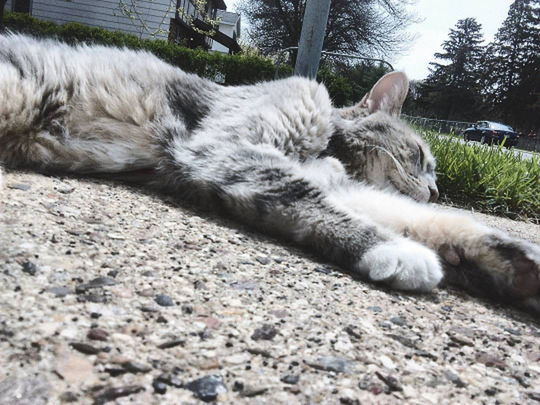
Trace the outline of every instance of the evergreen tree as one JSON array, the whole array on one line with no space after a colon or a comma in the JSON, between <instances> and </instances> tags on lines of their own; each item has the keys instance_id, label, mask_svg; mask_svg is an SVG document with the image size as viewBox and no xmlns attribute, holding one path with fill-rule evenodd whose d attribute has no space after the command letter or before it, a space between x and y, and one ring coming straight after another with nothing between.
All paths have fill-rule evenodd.
<instances>
[{"instance_id":1,"label":"evergreen tree","mask_svg":"<svg viewBox=\"0 0 540 405\"><path fill-rule=\"evenodd\" d=\"M516 0L511 6L507 17L495 37L494 42L489 45L485 60L485 73L484 78L486 89L486 100L490 101L493 105L491 113L498 118L519 128L524 131L537 131L540 127L540 0Z\"/></svg>"},{"instance_id":2,"label":"evergreen tree","mask_svg":"<svg viewBox=\"0 0 540 405\"><path fill-rule=\"evenodd\" d=\"M472 120L477 118L478 111L482 109L481 86L481 64L484 51L482 44L483 38L481 31L481 25L473 18L466 18L457 22L455 29L450 29L449 39L442 43L443 53L435 53L434 57L447 63L430 62L430 73L428 77L419 87L419 108L426 113L441 119L462 120Z\"/></svg>"}]
</instances>

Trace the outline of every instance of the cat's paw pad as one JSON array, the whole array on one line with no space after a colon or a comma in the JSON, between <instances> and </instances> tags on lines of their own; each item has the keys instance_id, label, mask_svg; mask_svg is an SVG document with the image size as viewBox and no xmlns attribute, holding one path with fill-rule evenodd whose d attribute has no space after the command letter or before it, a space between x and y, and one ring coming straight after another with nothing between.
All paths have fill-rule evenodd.
<instances>
[{"instance_id":1,"label":"cat's paw pad","mask_svg":"<svg viewBox=\"0 0 540 405\"><path fill-rule=\"evenodd\" d=\"M437 256L432 250L416 242L403 238L379 244L365 253L359 264L360 269L367 272L371 280L378 281L383 281L396 289L412 291L429 291L436 287L443 277L442 269Z\"/></svg>"},{"instance_id":2,"label":"cat's paw pad","mask_svg":"<svg viewBox=\"0 0 540 405\"><path fill-rule=\"evenodd\" d=\"M540 295L540 247L531 243L511 238L504 235L496 235L488 238L488 244L491 248L500 258L500 265L491 264L492 271L497 271L501 274L507 273L506 279L509 292L513 297L520 298L535 296Z\"/></svg>"}]
</instances>

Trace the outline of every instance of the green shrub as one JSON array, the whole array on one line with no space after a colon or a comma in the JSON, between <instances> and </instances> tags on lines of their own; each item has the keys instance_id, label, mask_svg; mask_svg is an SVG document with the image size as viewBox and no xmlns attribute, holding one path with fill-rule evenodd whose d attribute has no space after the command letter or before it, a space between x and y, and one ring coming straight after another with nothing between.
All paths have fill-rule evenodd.
<instances>
[{"instance_id":1,"label":"green shrub","mask_svg":"<svg viewBox=\"0 0 540 405\"><path fill-rule=\"evenodd\" d=\"M201 49L191 49L162 40L141 39L134 35L92 27L77 23L70 23L62 25L47 21L40 20L26 14L5 12L4 21L7 28L13 31L24 33L39 37L53 37L71 44L87 43L147 50L160 58L187 71L212 79L220 78L224 80L225 84L244 84L273 79L275 71L274 63L270 59L251 55L227 55L215 52L209 53ZM280 68L280 77L292 75L292 67L283 64Z\"/></svg>"},{"instance_id":2,"label":"green shrub","mask_svg":"<svg viewBox=\"0 0 540 405\"><path fill-rule=\"evenodd\" d=\"M437 161L438 184L441 195L460 205L471 206L480 211L506 216L512 218L527 219L540 224L540 159L538 155L534 155L530 160L515 154L514 150L506 149L502 146L496 148L478 144L471 145L461 143L455 138L424 130L420 130L430 145L431 150Z\"/></svg>"}]
</instances>

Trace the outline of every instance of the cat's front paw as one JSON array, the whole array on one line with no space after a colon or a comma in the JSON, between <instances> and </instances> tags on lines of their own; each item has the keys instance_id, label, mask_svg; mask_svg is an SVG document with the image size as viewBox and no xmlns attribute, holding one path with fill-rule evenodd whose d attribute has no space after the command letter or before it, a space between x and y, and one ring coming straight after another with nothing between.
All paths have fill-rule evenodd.
<instances>
[{"instance_id":1,"label":"cat's front paw","mask_svg":"<svg viewBox=\"0 0 540 405\"><path fill-rule=\"evenodd\" d=\"M371 280L376 281L382 281L394 288L402 290L426 292L431 290L436 287L443 277L442 269L437 256L432 250L416 242L404 238L400 238L377 245L366 252L359 263L359 267L362 272L366 272Z\"/></svg>"}]
</instances>

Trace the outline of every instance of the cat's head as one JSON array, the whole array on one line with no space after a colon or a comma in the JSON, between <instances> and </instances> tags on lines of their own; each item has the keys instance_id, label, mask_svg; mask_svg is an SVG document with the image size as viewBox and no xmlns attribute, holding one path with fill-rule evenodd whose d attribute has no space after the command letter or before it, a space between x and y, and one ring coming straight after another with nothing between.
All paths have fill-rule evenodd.
<instances>
[{"instance_id":1,"label":"cat's head","mask_svg":"<svg viewBox=\"0 0 540 405\"><path fill-rule=\"evenodd\" d=\"M328 145L327 153L336 157L344 164L348 173L355 179L367 182L381 188L391 188L422 202L437 201L438 192L435 180L435 161L427 145L422 138L399 118L402 106L408 91L408 80L402 72L392 72L381 78L356 106L342 109L336 109L334 117L335 131Z\"/></svg>"}]
</instances>

